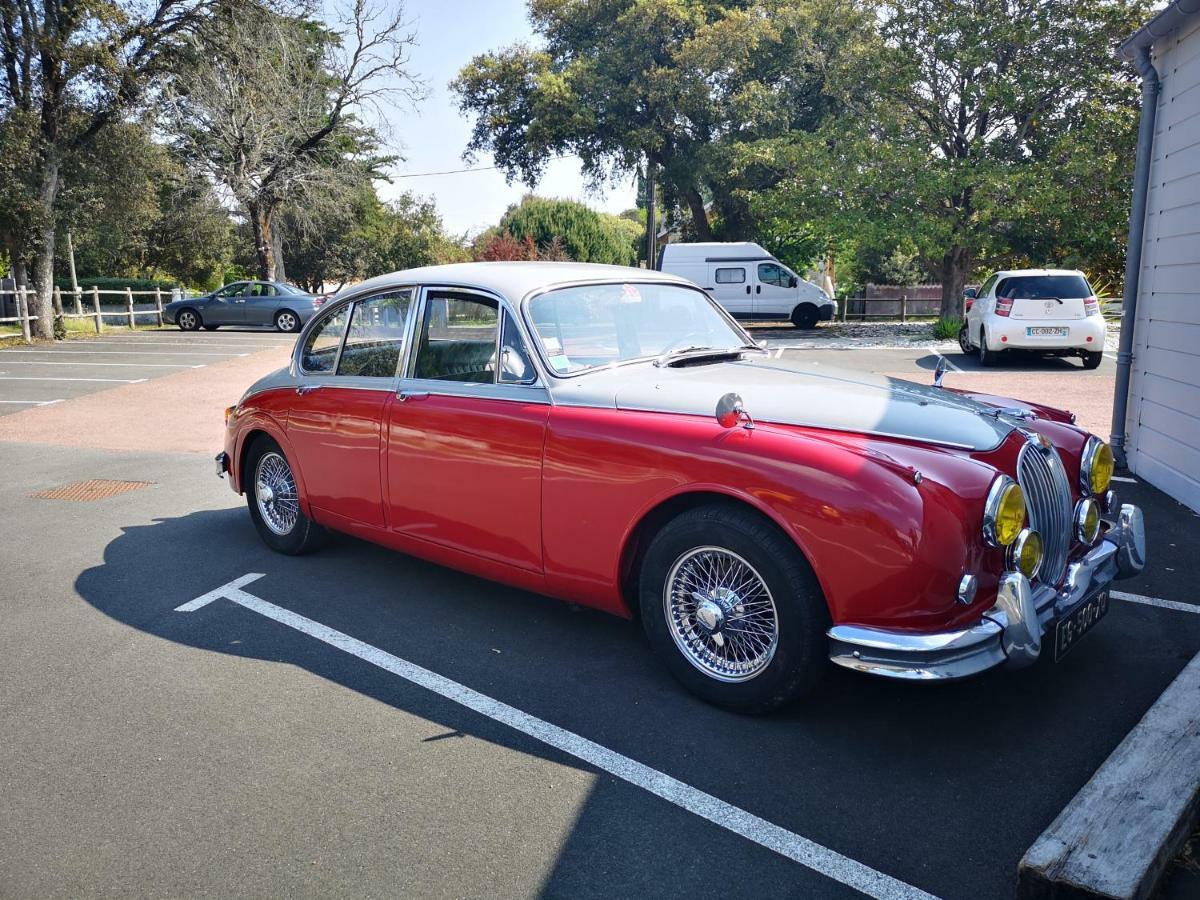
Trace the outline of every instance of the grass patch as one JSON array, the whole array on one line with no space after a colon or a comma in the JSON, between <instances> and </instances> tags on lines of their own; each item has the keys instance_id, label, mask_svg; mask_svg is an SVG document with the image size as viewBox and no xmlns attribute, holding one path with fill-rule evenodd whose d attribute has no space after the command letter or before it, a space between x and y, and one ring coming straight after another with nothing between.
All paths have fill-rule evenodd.
<instances>
[{"instance_id":1,"label":"grass patch","mask_svg":"<svg viewBox=\"0 0 1200 900\"><path fill-rule=\"evenodd\" d=\"M945 317L935 320L931 329L933 337L940 340L957 340L959 332L963 324L963 320L957 317Z\"/></svg>"}]
</instances>

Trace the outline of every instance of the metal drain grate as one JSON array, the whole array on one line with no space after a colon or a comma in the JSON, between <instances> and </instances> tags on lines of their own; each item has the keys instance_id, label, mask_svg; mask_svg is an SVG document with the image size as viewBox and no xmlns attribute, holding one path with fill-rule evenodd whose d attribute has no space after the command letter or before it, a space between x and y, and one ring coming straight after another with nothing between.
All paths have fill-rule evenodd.
<instances>
[{"instance_id":1,"label":"metal drain grate","mask_svg":"<svg viewBox=\"0 0 1200 900\"><path fill-rule=\"evenodd\" d=\"M59 487L29 494L28 496L39 499L77 501L94 501L145 488L154 484L154 482L108 480L98 479L70 483Z\"/></svg>"}]
</instances>

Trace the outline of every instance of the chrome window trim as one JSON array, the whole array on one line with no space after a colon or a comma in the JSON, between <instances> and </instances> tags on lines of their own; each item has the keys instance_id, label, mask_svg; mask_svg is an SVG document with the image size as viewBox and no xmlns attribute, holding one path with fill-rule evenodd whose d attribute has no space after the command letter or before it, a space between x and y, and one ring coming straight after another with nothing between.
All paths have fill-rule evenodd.
<instances>
[{"instance_id":1,"label":"chrome window trim","mask_svg":"<svg viewBox=\"0 0 1200 900\"><path fill-rule=\"evenodd\" d=\"M405 290L414 291L413 299L408 312L404 332L404 344L397 360L397 370L393 378L400 376L412 342L412 325L413 311L418 305L419 284L402 283L386 288L378 288L365 292L351 293L344 297L336 299L309 319L299 335L293 350L289 373L298 378L340 378L355 379L363 376L337 374L345 342L350 330L355 305L360 301L366 301ZM319 327L321 323L336 315L345 308L349 308L346 325L339 343L333 372L310 372L302 366L303 350L312 331Z\"/></svg>"},{"instance_id":2,"label":"chrome window trim","mask_svg":"<svg viewBox=\"0 0 1200 900\"><path fill-rule=\"evenodd\" d=\"M457 382L438 379L429 379L405 377L400 379L395 389L398 394L427 394L431 396L440 396L552 405L549 392L545 386L540 384L533 384Z\"/></svg>"},{"instance_id":3,"label":"chrome window trim","mask_svg":"<svg viewBox=\"0 0 1200 900\"><path fill-rule=\"evenodd\" d=\"M537 335L529 310L530 301L553 291L579 287L630 284L660 286L673 286L693 291L698 294L718 312L737 335L741 336L747 345L756 345L755 341L741 326L732 315L721 306L704 290L691 283L636 278L627 280L617 280L610 278L586 279L543 286L527 293L520 301L522 323L528 335ZM559 374L550 364L540 340L535 337L532 344L538 363L549 379L563 381L615 368L655 360L657 355L640 357L590 368L567 374Z\"/></svg>"}]
</instances>

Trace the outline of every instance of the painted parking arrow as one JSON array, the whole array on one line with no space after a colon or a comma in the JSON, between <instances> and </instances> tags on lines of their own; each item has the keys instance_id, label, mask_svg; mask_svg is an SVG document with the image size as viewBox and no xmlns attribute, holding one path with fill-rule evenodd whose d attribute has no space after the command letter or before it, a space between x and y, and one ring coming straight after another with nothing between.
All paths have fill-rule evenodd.
<instances>
[{"instance_id":1,"label":"painted parking arrow","mask_svg":"<svg viewBox=\"0 0 1200 900\"><path fill-rule=\"evenodd\" d=\"M223 598L325 643L513 729L625 781L729 831L867 895L884 900L937 900L930 894L814 842L597 743L531 715L413 663L242 590L247 585L264 577L262 573L249 573L175 608L177 612L193 613Z\"/></svg>"}]
</instances>

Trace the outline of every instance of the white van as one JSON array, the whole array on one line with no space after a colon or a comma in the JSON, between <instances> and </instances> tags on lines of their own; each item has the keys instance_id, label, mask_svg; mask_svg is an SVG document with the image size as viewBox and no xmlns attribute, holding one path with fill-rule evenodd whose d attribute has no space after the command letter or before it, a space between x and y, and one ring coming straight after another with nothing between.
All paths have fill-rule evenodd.
<instances>
[{"instance_id":1,"label":"white van","mask_svg":"<svg viewBox=\"0 0 1200 900\"><path fill-rule=\"evenodd\" d=\"M797 328L812 329L820 321L830 321L835 315L835 303L820 287L799 277L759 245L751 242L729 243L668 243L660 253L657 269L689 279L709 293L720 305L740 320L790 320Z\"/></svg>"}]
</instances>

